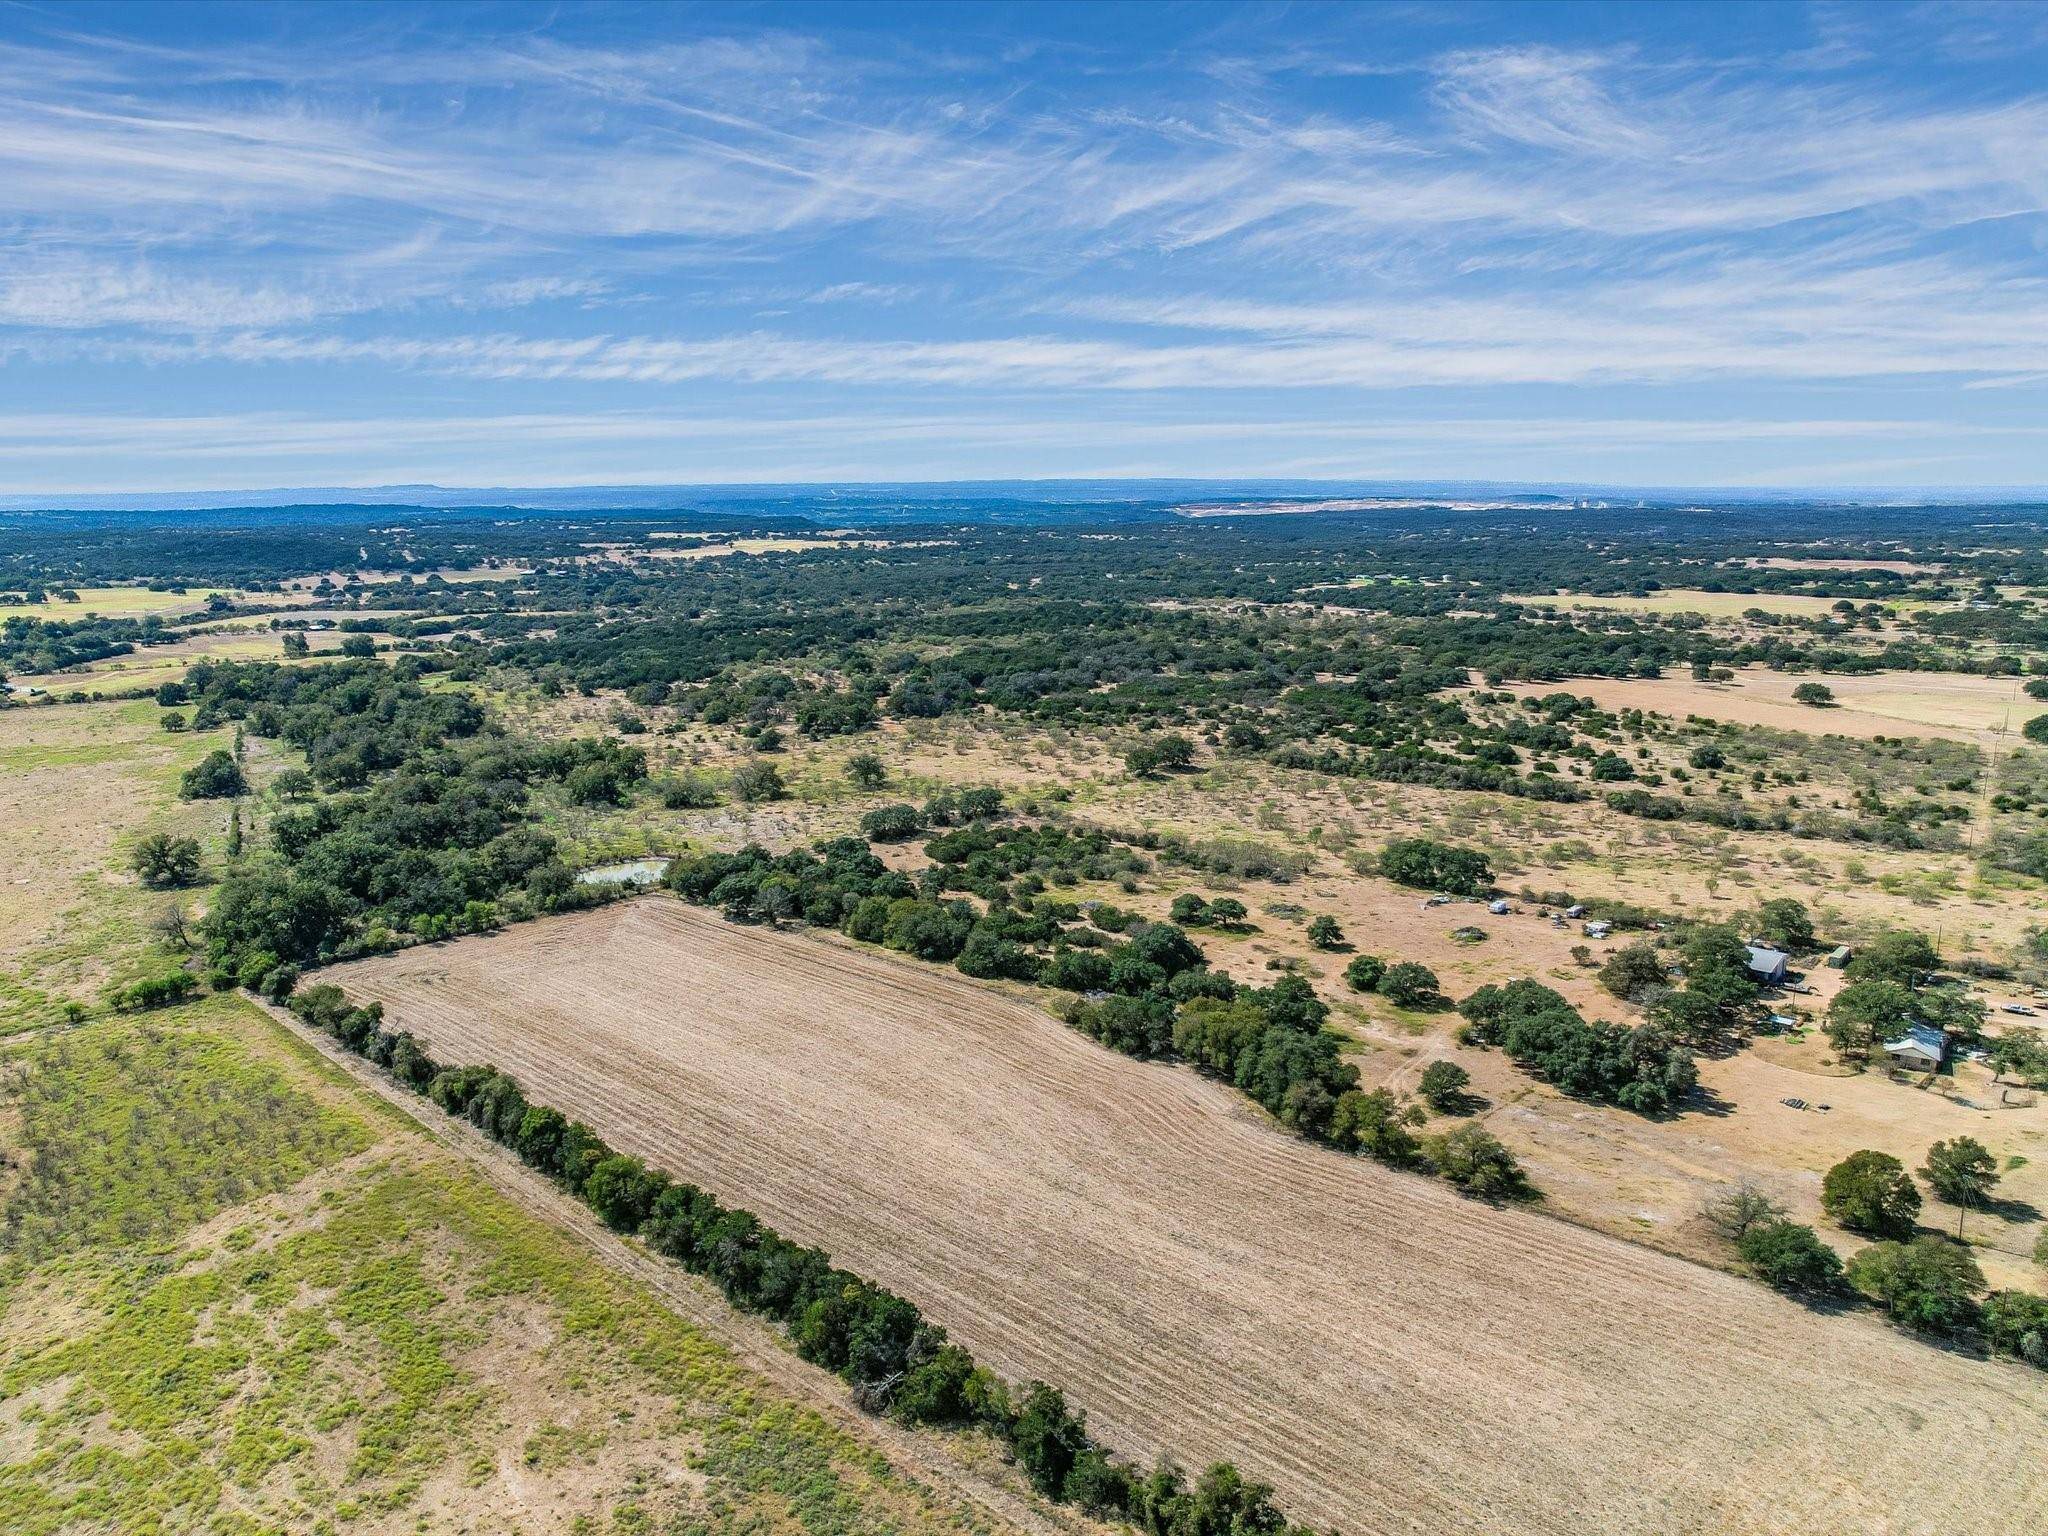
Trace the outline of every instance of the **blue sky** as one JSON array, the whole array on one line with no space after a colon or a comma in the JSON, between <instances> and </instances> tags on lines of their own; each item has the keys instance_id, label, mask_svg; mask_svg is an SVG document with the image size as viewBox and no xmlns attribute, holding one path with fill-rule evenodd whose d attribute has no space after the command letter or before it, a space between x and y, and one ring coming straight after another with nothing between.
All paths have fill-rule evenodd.
<instances>
[{"instance_id":1,"label":"blue sky","mask_svg":"<svg viewBox=\"0 0 2048 1536\"><path fill-rule=\"evenodd\" d=\"M1134 475L1473 478L1714 485L2048 484L2048 6L596 6L0 6L0 492L24 494L415 482L482 485Z\"/></svg>"}]
</instances>

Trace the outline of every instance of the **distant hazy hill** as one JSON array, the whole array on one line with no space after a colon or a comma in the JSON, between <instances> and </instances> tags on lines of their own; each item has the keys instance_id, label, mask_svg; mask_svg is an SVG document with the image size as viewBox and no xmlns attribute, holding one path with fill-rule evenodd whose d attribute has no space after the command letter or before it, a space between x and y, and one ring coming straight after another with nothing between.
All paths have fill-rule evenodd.
<instances>
[{"instance_id":1,"label":"distant hazy hill","mask_svg":"<svg viewBox=\"0 0 2048 1536\"><path fill-rule=\"evenodd\" d=\"M1577 508L1653 511L1704 504L1724 513L1772 507L2040 505L2048 501L2048 488L1952 489L1861 488L1826 491L1526 484L1464 481L1050 480L1028 481L546 487L454 487L407 485L53 496L0 494L0 512L169 513L239 512L243 524L282 516L310 522L361 522L361 509L387 507L419 514L499 515L645 513L724 520L796 520L812 524L1119 522L1173 516L1225 517L1287 513L1365 518L1435 508L1447 514Z\"/></svg>"}]
</instances>

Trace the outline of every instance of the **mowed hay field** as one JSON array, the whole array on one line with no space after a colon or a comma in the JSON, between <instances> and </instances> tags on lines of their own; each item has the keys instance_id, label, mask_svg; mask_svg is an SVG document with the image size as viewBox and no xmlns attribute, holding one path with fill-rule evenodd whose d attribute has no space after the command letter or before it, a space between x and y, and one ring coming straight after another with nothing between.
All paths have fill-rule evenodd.
<instances>
[{"instance_id":1,"label":"mowed hay field","mask_svg":"<svg viewBox=\"0 0 2048 1536\"><path fill-rule=\"evenodd\" d=\"M167 617L200 611L220 588L197 587L181 592L160 591L136 586L77 587L78 600L72 601L51 595L40 602L0 602L0 621L15 618L74 621L93 615L103 618L141 618L153 615Z\"/></svg>"},{"instance_id":2,"label":"mowed hay field","mask_svg":"<svg viewBox=\"0 0 2048 1536\"><path fill-rule=\"evenodd\" d=\"M1832 610L1833 598L1802 594L1718 592L1699 590L1671 589L1644 596L1575 594L1509 595L1505 601L1567 611L1574 609L1622 611L1655 615L1697 614L1713 618L1734 619L1751 610L1774 614L1807 617L1823 616Z\"/></svg>"},{"instance_id":3,"label":"mowed hay field","mask_svg":"<svg viewBox=\"0 0 2048 1536\"><path fill-rule=\"evenodd\" d=\"M2048 1383L2020 1366L1967 1360L1897 1335L1865 1316L1818 1317L1750 1283L1541 1216L1468 1203L1438 1184L1316 1149L1263 1123L1232 1090L1189 1072L1114 1056L1034 1008L941 970L819 939L737 927L659 895L589 913L342 966L325 974L453 1062L494 1063L610 1138L912 1298L994 1366L1064 1385L1118 1449L1197 1462L1224 1455L1277 1484L1296 1516L1357 1531L2036 1531L2048 1523L2048 1483L2026 1471L2048 1457ZM1939 1447L1938 1455L1888 1456L1898 1445Z\"/></svg>"},{"instance_id":4,"label":"mowed hay field","mask_svg":"<svg viewBox=\"0 0 2048 1536\"><path fill-rule=\"evenodd\" d=\"M1891 672L1857 675L1783 673L1760 667L1746 667L1727 683L1700 683L1677 671L1660 678L1577 678L1554 684L1513 684L1510 691L1537 696L1562 691L1591 698L1605 710L1641 709L1679 717L1690 715L1819 735L1832 734L1858 738L1920 736L1991 745L2001 740L2017 746L2020 727L2048 706L2023 694L2020 679L1949 672ZM1818 709L1795 701L1791 694L1800 683L1823 682L1836 696L1837 705Z\"/></svg>"}]
</instances>

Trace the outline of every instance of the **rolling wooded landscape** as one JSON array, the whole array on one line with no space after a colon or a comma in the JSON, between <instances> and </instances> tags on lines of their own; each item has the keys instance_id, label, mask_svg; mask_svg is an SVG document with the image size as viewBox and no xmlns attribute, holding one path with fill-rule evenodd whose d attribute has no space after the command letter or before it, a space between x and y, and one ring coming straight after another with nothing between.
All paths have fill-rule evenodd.
<instances>
[{"instance_id":1,"label":"rolling wooded landscape","mask_svg":"<svg viewBox=\"0 0 2048 1536\"><path fill-rule=\"evenodd\" d=\"M2040 1536L2048 1509L2048 11L1954 0L928 3L601 0L54 0L0 12L0 1536Z\"/></svg>"},{"instance_id":2,"label":"rolling wooded landscape","mask_svg":"<svg viewBox=\"0 0 2048 1536\"><path fill-rule=\"evenodd\" d=\"M1161 508L1150 523L808 540L701 534L701 559L673 561L637 519L423 520L394 579L295 571L306 534L244 529L226 569L177 517L128 527L194 582L98 589L148 616L13 617L7 734L17 856L74 896L21 895L10 922L14 1282L26 1298L74 1284L78 1240L188 1254L253 1200L228 1245L314 1243L303 1223L378 1178L486 1179L542 1219L563 1195L819 1369L796 1386L859 1423L914 1427L916 1465L1006 1518L1291 1521L1307 1526L1576 1528L1766 1530L1915 1505L1937 1526L1998 1525L2032 1495L2006 1478L2039 1398L2041 1047L2026 1000L2048 973L2036 916L2035 574L2024 555L1977 552L1967 512L1940 538L1771 537L1597 534L1558 585L1698 592L1707 560L1731 599L1680 610L1524 602L1527 574L1563 512L1449 543L1420 515L1193 520ZM483 1509L466 1491L341 1452L404 1384L318 1354L294 1367L357 1405L330 1425L314 1391L282 1400L272 1471L238 1471L239 1412L180 1454L282 1513L372 1486L400 1511ZM69 1382L66 1416L21 1431L74 1465L75 1499L21 1504L54 1532L117 1488L90 1449L108 1406L31 1325L12 1340L15 1380ZM419 1253L422 1307L454 1329L432 1410L469 1422L508 1363L469 1363L493 1334L454 1255ZM163 1185L102 1187L59 1117L84 1090ZM1908 1492L1850 1471L1871 1435L1918 1433L1955 1447ZM25 608L98 574L53 544L16 596ZM616 1466L584 1404L563 1423L583 1466ZM1891 1042L1933 1019L1943 1060L1902 1067ZM273 1352L348 1292L266 1322ZM179 674L150 685L111 664L160 655ZM663 1509L701 1507L702 1487L647 1486ZM219 1301L181 1303L199 1350ZM409 1132L347 1105L373 1089ZM408 1139L461 1130L436 1164Z\"/></svg>"}]
</instances>

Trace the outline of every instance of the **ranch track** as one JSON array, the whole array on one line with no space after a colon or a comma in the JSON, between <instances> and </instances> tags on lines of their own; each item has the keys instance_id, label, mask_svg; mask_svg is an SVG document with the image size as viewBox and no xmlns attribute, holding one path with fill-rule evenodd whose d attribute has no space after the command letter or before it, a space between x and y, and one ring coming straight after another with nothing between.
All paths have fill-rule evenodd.
<instances>
[{"instance_id":1,"label":"ranch track","mask_svg":"<svg viewBox=\"0 0 2048 1536\"><path fill-rule=\"evenodd\" d=\"M1061 1384L1107 1443L1138 1459L1229 1460L1276 1485L1292 1516L1354 1532L2037 1532L2048 1522L2048 1380L2015 1364L1971 1360L1898 1335L1867 1316L1821 1317L1748 1282L1532 1213L1476 1205L1434 1182L1319 1149L1271 1128L1225 1085L1109 1053L1036 1009L941 969L816 939L742 927L659 894L451 945L419 947L323 973L453 1063L493 1063L518 1077L531 1097L585 1119L610 1140L904 1294L1002 1373Z\"/></svg>"}]
</instances>

